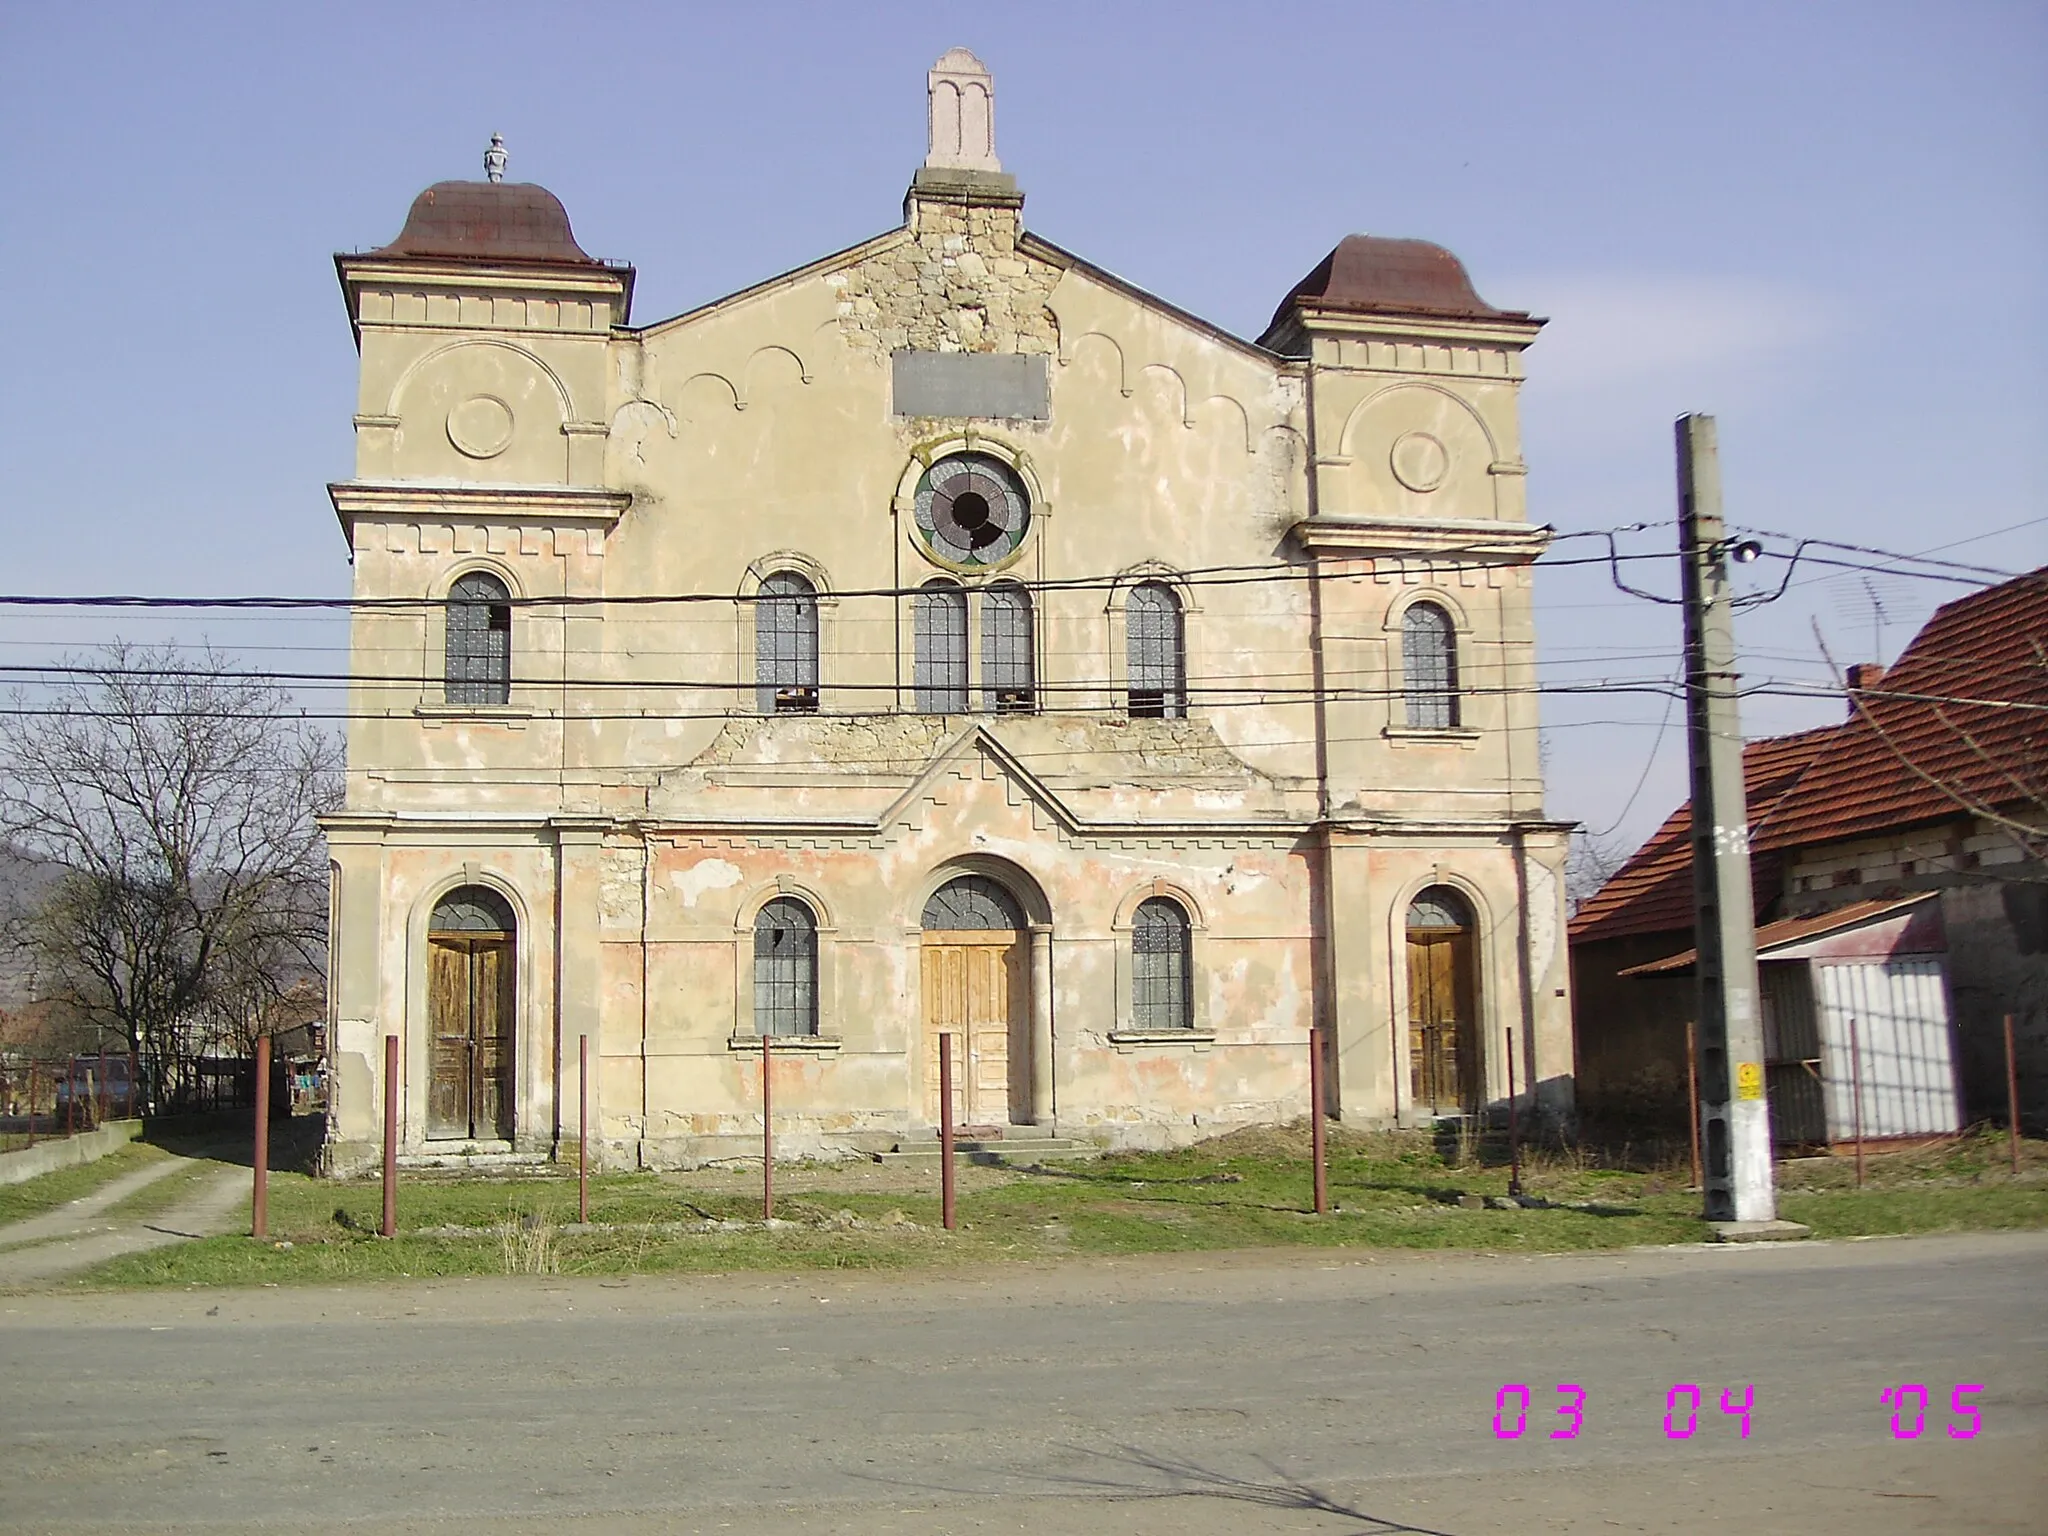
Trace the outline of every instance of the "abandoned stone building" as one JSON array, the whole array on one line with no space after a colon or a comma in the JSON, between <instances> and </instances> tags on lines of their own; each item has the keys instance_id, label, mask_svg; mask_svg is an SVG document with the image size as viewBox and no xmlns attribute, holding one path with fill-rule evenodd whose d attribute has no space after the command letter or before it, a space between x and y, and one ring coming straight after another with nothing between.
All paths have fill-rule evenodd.
<instances>
[{"instance_id":1,"label":"abandoned stone building","mask_svg":"<svg viewBox=\"0 0 2048 1536\"><path fill-rule=\"evenodd\" d=\"M361 359L355 476L330 487L354 567L346 808L325 822L333 858L331 1166L369 1160L381 1138L385 1036L397 1037L401 1144L413 1156L550 1156L577 1133L579 1048L587 1038L596 1154L607 1166L683 1165L759 1147L764 1034L773 1038L776 1133L795 1151L844 1153L931 1134L940 1032L959 1041L958 1118L987 1132L1157 1146L1307 1113L1309 1027L1329 1026L1328 1106L1351 1124L1413 1123L1504 1102L1511 1031L1524 1106L1569 1107L1571 1048L1561 873L1566 827L1545 817L1535 724L1530 569L1549 533L1528 523L1517 416L1522 354L1542 322L1483 302L1453 255L1420 241L1347 237L1286 296L1256 342L1225 333L1025 229L1022 193L995 156L992 80L972 54L954 49L928 73L929 149L893 230L671 319L632 323L633 268L585 255L552 194L508 179L495 141L482 180L425 190L389 245L336 258Z\"/></svg>"}]
</instances>

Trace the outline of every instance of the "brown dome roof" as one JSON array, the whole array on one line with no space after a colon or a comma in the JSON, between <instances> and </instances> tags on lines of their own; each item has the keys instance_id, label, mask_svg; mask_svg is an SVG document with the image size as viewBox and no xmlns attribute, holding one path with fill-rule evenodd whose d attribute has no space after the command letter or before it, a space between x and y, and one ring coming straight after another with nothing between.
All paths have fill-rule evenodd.
<instances>
[{"instance_id":1,"label":"brown dome roof","mask_svg":"<svg viewBox=\"0 0 2048 1536\"><path fill-rule=\"evenodd\" d=\"M483 262L530 262L602 266L577 245L564 207L554 195L539 185L482 181L445 181L429 187L415 199L401 233L392 243L368 254L386 257L427 257L467 259Z\"/></svg>"},{"instance_id":2,"label":"brown dome roof","mask_svg":"<svg viewBox=\"0 0 2048 1536\"><path fill-rule=\"evenodd\" d=\"M1319 309L1469 319L1528 320L1527 312L1498 310L1478 296L1462 263L1445 248L1426 241L1352 235L1345 238L1309 275L1296 285L1276 311L1267 331L1277 328L1300 303Z\"/></svg>"}]
</instances>

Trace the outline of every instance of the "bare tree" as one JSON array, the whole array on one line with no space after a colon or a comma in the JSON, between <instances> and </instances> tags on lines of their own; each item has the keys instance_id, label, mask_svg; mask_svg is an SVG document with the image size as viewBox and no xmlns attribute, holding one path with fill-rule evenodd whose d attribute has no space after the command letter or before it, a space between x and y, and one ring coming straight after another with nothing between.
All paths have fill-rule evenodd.
<instances>
[{"instance_id":1,"label":"bare tree","mask_svg":"<svg viewBox=\"0 0 2048 1536\"><path fill-rule=\"evenodd\" d=\"M293 983L324 972L327 867L316 817L337 799L339 755L334 739L305 720L281 687L213 652L115 644L68 668L54 686L16 693L0 725L0 836L51 873L45 892L18 915L16 939L34 957L40 994L62 1002L127 1047L173 1062L186 1035L221 1017L249 1021L236 1043L244 1045L269 1002Z\"/></svg>"},{"instance_id":2,"label":"bare tree","mask_svg":"<svg viewBox=\"0 0 2048 1536\"><path fill-rule=\"evenodd\" d=\"M1581 826L1572 832L1565 868L1566 895L1569 914L1576 915L1581 906L1600 890L1631 856L1628 848L1609 837L1602 837Z\"/></svg>"}]
</instances>

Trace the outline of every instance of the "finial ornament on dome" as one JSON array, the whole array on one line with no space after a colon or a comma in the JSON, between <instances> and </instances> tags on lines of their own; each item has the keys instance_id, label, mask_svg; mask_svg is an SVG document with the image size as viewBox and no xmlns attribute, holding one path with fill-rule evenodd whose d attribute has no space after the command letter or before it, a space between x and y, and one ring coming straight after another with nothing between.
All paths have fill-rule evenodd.
<instances>
[{"instance_id":1,"label":"finial ornament on dome","mask_svg":"<svg viewBox=\"0 0 2048 1536\"><path fill-rule=\"evenodd\" d=\"M491 137L490 145L482 158L487 179L490 183L502 183L508 159L502 134L494 132Z\"/></svg>"},{"instance_id":2,"label":"finial ornament on dome","mask_svg":"<svg viewBox=\"0 0 2048 1536\"><path fill-rule=\"evenodd\" d=\"M992 74L970 50L957 46L943 54L928 73L928 168L1000 172L1001 166L994 149Z\"/></svg>"}]
</instances>

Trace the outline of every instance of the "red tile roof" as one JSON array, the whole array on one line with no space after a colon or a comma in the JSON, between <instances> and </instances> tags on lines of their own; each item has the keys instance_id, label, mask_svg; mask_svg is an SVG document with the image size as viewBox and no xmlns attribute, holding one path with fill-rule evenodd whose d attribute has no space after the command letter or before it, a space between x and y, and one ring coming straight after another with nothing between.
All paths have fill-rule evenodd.
<instances>
[{"instance_id":1,"label":"red tile roof","mask_svg":"<svg viewBox=\"0 0 2048 1536\"><path fill-rule=\"evenodd\" d=\"M1752 887L1761 915L1778 892L1782 854L1790 849L1970 814L1967 802L1998 807L2026 801L2048 805L2048 709L2001 708L2001 702L2048 706L2048 567L1940 607L1887 673L1852 692L1857 713L1841 725L1747 743L1744 750L1745 791L1752 847ZM1691 928L1690 802L1682 805L1571 919L1573 943Z\"/></svg>"},{"instance_id":2,"label":"red tile roof","mask_svg":"<svg viewBox=\"0 0 2048 1536\"><path fill-rule=\"evenodd\" d=\"M1852 692L1855 714L1840 730L1837 741L1774 814L1761 846L1779 848L1833 841L2028 802L2048 804L2048 586L2048 566L1939 608L1877 684ZM1997 700L2035 708L1999 708Z\"/></svg>"},{"instance_id":3,"label":"red tile roof","mask_svg":"<svg viewBox=\"0 0 2048 1536\"><path fill-rule=\"evenodd\" d=\"M1651 933L1691 930L1693 920L1690 800L1679 806L1661 826L1572 918L1569 935L1574 943ZM1746 809L1753 840L1825 747L1831 743L1843 727L1832 726L1746 743L1743 755ZM1779 865L1775 856L1752 856L1752 885L1761 911L1776 892Z\"/></svg>"}]
</instances>

